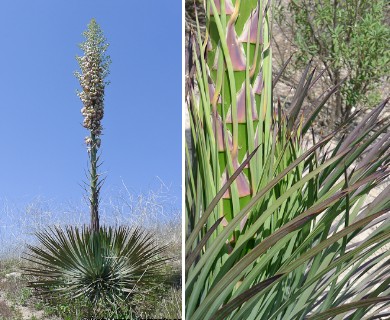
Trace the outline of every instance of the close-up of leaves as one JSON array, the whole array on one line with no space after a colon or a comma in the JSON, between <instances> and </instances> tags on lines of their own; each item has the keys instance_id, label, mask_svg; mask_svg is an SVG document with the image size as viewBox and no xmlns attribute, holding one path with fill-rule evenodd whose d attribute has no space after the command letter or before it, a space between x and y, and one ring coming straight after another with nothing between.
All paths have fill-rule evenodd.
<instances>
[{"instance_id":1,"label":"close-up of leaves","mask_svg":"<svg viewBox=\"0 0 390 320\"><path fill-rule=\"evenodd\" d=\"M202 26L195 11L195 21L188 28L188 51L186 104L189 122L185 151L185 317L190 320L217 319L355 319L386 319L390 309L389 247L390 235L390 189L388 182L390 155L389 119L383 115L388 107L388 97L369 110L352 112L350 106L333 131L325 136L314 135L313 122L330 99L337 93L345 80L341 77L306 107L308 93L326 71L309 60L305 65L288 107L284 100L279 98L275 89L283 74L287 64L277 73L272 74L272 1L207 0L204 7L205 21Z\"/></svg>"}]
</instances>

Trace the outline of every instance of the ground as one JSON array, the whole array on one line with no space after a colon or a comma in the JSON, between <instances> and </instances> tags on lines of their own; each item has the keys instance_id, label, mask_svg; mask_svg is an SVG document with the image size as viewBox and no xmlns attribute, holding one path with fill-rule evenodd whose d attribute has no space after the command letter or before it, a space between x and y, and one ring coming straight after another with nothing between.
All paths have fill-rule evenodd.
<instances>
[{"instance_id":1,"label":"ground","mask_svg":"<svg viewBox=\"0 0 390 320\"><path fill-rule=\"evenodd\" d=\"M37 299L33 297L31 289L26 287L27 283L27 277L23 275L20 269L21 261L17 259L8 259L0 262L0 320L14 320L25 319L36 320L40 319L51 320L61 319L54 316L50 316L44 306L44 304Z\"/></svg>"}]
</instances>

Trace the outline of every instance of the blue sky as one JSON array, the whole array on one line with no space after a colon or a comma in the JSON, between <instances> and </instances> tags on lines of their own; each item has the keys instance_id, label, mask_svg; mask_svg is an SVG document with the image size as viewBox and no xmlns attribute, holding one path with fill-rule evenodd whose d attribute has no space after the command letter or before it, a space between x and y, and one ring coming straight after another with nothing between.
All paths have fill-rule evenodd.
<instances>
[{"instance_id":1,"label":"blue sky","mask_svg":"<svg viewBox=\"0 0 390 320\"><path fill-rule=\"evenodd\" d=\"M78 67L75 56L83 54L77 45L84 40L82 34L91 18L95 18L110 44L108 51L112 61L108 80L112 82L106 89L104 127L101 150L104 163L102 169L106 174L105 190L110 190L122 185L122 180L133 193L145 192L158 186L160 178L169 187L171 194L177 198L177 207L181 202L181 21L181 2L151 1L61 1L39 0L31 1L5 0L0 2L0 29L1 49L0 94L1 98L0 115L0 199L7 199L12 202L27 202L38 196L65 202L81 199L84 192L80 185L84 179L88 163L87 154L83 141L88 132L82 127L81 102L76 94L79 84L73 73Z\"/></svg>"}]
</instances>

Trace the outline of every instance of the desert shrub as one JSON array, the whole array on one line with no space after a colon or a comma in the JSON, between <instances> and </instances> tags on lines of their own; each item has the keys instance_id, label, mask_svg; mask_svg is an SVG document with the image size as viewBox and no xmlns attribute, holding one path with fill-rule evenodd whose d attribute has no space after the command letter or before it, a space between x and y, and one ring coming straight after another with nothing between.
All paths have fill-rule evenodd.
<instances>
[{"instance_id":1,"label":"desert shrub","mask_svg":"<svg viewBox=\"0 0 390 320\"><path fill-rule=\"evenodd\" d=\"M345 119L350 116L353 107L364 106L372 107L380 101L378 85L384 78L388 77L390 69L390 47L388 39L390 38L390 26L385 20L386 9L388 5L386 1L381 0L367 1L359 1L353 0L339 1L327 0L323 1L311 0L296 0L289 2L288 8L292 14L293 39L298 51L296 55L298 66L305 64L312 58L326 71L324 79L328 85L335 85L345 79L340 91L336 95L334 111L332 115L334 121L341 117Z\"/></svg>"}]
</instances>

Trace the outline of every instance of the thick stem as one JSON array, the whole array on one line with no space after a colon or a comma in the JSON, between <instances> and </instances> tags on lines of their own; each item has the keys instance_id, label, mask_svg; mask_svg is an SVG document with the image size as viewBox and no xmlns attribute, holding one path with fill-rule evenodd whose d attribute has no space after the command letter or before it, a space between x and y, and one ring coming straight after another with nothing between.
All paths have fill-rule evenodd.
<instances>
[{"instance_id":1,"label":"thick stem","mask_svg":"<svg viewBox=\"0 0 390 320\"><path fill-rule=\"evenodd\" d=\"M90 159L91 163L90 178L90 202L91 224L91 229L96 233L99 229L99 214L98 210L99 196L98 182L97 165L97 149L96 136L91 131L91 142Z\"/></svg>"}]
</instances>

